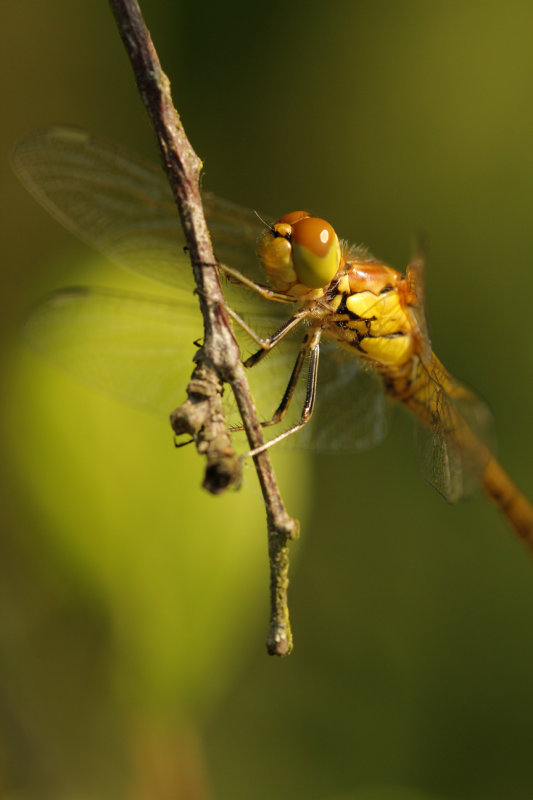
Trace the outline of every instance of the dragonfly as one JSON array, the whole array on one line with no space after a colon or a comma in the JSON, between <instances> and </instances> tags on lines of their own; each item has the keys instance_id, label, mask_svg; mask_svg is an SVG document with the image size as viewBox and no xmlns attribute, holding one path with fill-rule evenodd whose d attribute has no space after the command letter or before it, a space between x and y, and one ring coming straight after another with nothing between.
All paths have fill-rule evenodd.
<instances>
[{"instance_id":1,"label":"dragonfly","mask_svg":"<svg viewBox=\"0 0 533 800\"><path fill-rule=\"evenodd\" d=\"M515 532L533 549L533 507L493 455L492 417L485 403L446 370L431 348L424 306L425 257L421 246L403 274L374 257L365 247L346 244L327 221L303 211L291 212L268 224L258 214L210 194L204 194L205 213L219 264L229 311L242 338L243 362L257 378L251 385L266 431L284 427L248 456L268 447L295 441L316 451L358 452L378 444L387 433L391 399L406 408L415 420L418 452L425 478L450 502L456 502L480 486L498 506ZM162 172L134 156L74 128L55 128L23 138L12 155L14 168L25 187L65 227L119 265L172 288L176 295L162 297L91 287L63 288L40 303L26 323L26 334L34 344L81 377L127 401L167 414L173 407L184 379L176 368L186 360L199 314L193 302L191 269L185 267L184 240L171 191Z\"/></svg>"}]
</instances>

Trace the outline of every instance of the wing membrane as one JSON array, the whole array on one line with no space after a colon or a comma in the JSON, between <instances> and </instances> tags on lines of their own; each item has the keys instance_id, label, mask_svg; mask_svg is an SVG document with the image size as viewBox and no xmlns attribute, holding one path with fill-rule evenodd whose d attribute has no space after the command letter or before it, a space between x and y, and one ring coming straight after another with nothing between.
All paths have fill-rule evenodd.
<instances>
[{"instance_id":1,"label":"wing membrane","mask_svg":"<svg viewBox=\"0 0 533 800\"><path fill-rule=\"evenodd\" d=\"M426 387L425 396L418 396L419 408L414 408L416 416L415 429L416 449L423 476L447 500L452 503L469 496L479 487L480 479L494 444L492 415L486 404L461 382L452 377L433 354L430 341L425 310L425 252L423 242L419 242L414 258L407 267L406 276L412 296L409 309L419 341L420 367Z\"/></svg>"},{"instance_id":2,"label":"wing membrane","mask_svg":"<svg viewBox=\"0 0 533 800\"><path fill-rule=\"evenodd\" d=\"M48 212L69 230L120 265L159 282L183 288L192 286L191 270L184 250L185 242L176 206L167 181L161 170L145 163L135 156L98 140L82 130L71 128L54 128L25 137L18 143L12 158L14 168L25 186ZM251 211L207 193L203 197L206 215L217 257L223 262L254 277L259 272L256 254L257 238L265 228Z\"/></svg>"},{"instance_id":3,"label":"wing membrane","mask_svg":"<svg viewBox=\"0 0 533 800\"><path fill-rule=\"evenodd\" d=\"M65 289L55 293L43 301L34 309L23 330L26 339L37 349L65 369L97 389L109 393L126 402L168 417L173 408L185 399L184 392L192 367L195 337L202 334L201 316L193 305L178 304L167 300L108 290L82 287Z\"/></svg>"},{"instance_id":4,"label":"wing membrane","mask_svg":"<svg viewBox=\"0 0 533 800\"><path fill-rule=\"evenodd\" d=\"M431 419L423 422L418 419L415 429L417 450L423 475L448 501L452 503L469 496L479 487L482 474L494 445L493 419L488 406L463 384L445 373L445 380L434 377L428 388L428 395L424 405L434 410Z\"/></svg>"},{"instance_id":5,"label":"wing membrane","mask_svg":"<svg viewBox=\"0 0 533 800\"><path fill-rule=\"evenodd\" d=\"M318 379L317 405L311 423L302 430L302 442L321 452L361 452L376 446L387 436L390 420L390 405L385 394L380 377L365 365L357 355L346 352L334 344L326 342L321 345Z\"/></svg>"}]
</instances>

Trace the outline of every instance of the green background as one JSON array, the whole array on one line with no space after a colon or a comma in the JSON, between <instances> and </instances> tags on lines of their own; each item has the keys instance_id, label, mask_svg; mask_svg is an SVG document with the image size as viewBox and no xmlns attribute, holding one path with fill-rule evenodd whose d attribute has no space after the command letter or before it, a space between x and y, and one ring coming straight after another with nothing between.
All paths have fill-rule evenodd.
<instances>
[{"instance_id":1,"label":"green background","mask_svg":"<svg viewBox=\"0 0 533 800\"><path fill-rule=\"evenodd\" d=\"M102 397L40 360L20 342L17 330L26 309L47 291L68 284L140 285L100 260L51 220L22 189L8 167L8 154L20 135L52 124L73 123L155 159L153 138L107 3L28 0L2 3L2 252L1 331L2 335L0 613L0 797L257 798L330 800L529 799L533 794L532 572L530 559L483 496L451 508L418 475L409 420L399 413L387 442L372 453L349 457L274 454L287 505L303 526L290 588L296 651L284 661L265 655L268 580L264 518L253 470L247 469L243 491L215 499L200 492L201 464L192 452L174 451L167 424ZM526 492L533 484L531 301L533 297L531 222L533 183L533 8L529 2L448 2L212 3L143 1L144 11L189 136L205 164L204 187L242 204L279 214L304 206L331 220L342 237L367 243L376 254L400 269L407 263L417 231L429 239L428 310L433 345L448 368L488 398L496 419L502 462Z\"/></svg>"}]
</instances>

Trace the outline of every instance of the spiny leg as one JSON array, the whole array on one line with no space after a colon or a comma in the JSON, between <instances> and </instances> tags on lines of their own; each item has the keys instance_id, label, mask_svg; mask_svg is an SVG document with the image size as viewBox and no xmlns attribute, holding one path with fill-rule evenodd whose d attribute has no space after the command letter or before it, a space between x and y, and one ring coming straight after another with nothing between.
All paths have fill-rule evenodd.
<instances>
[{"instance_id":1,"label":"spiny leg","mask_svg":"<svg viewBox=\"0 0 533 800\"><path fill-rule=\"evenodd\" d=\"M302 346L304 353L309 349L310 355L309 373L308 376L306 393L300 421L292 427L260 446L248 452L243 458L255 456L300 430L310 421L315 406L319 355L319 345L321 334L321 329L317 328L307 337ZM280 405L284 405L283 404L284 397ZM291 400L289 396L287 403Z\"/></svg>"},{"instance_id":2,"label":"spiny leg","mask_svg":"<svg viewBox=\"0 0 533 800\"><path fill-rule=\"evenodd\" d=\"M227 310L231 318L260 346L260 350L255 353L243 362L245 367L249 368L256 364L291 331L304 319L311 315L308 310L301 310L288 319L281 327L270 336L265 338L260 337L235 311L228 306Z\"/></svg>"},{"instance_id":3,"label":"spiny leg","mask_svg":"<svg viewBox=\"0 0 533 800\"><path fill-rule=\"evenodd\" d=\"M278 292L267 286L256 282L238 271L229 266L219 262L217 265L222 273L228 278L230 282L245 286L261 296L268 300L285 304L294 304L298 299L283 293Z\"/></svg>"},{"instance_id":4,"label":"spiny leg","mask_svg":"<svg viewBox=\"0 0 533 800\"><path fill-rule=\"evenodd\" d=\"M288 383L281 401L278 407L274 413L271 419L265 422L261 423L262 427L268 427L276 424L283 420L292 399L309 347L306 337L301 347L296 360Z\"/></svg>"},{"instance_id":5,"label":"spiny leg","mask_svg":"<svg viewBox=\"0 0 533 800\"><path fill-rule=\"evenodd\" d=\"M290 378L281 401L278 407L270 420L261 422L261 427L268 427L279 423L285 415L292 398L309 348L308 341L308 337L306 337L303 342L294 365ZM235 426L230 429L233 432L239 432L245 429L243 426Z\"/></svg>"}]
</instances>

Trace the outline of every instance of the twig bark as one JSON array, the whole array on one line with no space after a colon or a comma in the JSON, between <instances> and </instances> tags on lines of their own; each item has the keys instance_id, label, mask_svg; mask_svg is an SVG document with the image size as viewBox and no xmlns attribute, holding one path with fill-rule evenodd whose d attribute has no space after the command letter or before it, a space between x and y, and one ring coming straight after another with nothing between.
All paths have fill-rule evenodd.
<instances>
[{"instance_id":1,"label":"twig bark","mask_svg":"<svg viewBox=\"0 0 533 800\"><path fill-rule=\"evenodd\" d=\"M204 214L199 187L202 164L189 142L171 98L170 83L160 64L156 51L136 0L109 0L121 35L131 61L138 87L152 122L161 152L165 170L176 201L190 255L204 322L204 344L195 355L196 367L188 388L188 401L173 413L171 420L175 433L187 432L194 438L198 451L208 456L204 487L215 494L240 480L240 462L233 450L231 437L226 428L221 398L223 381L229 383L233 390L251 450L261 445L263 438L241 360L239 348L232 331L218 278L216 263ZM266 507L270 566L271 617L267 645L268 653L286 656L292 649L287 597L289 559L288 550L289 540L298 536L298 524L285 509L268 454L266 450L253 458Z\"/></svg>"}]
</instances>

